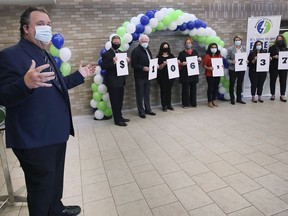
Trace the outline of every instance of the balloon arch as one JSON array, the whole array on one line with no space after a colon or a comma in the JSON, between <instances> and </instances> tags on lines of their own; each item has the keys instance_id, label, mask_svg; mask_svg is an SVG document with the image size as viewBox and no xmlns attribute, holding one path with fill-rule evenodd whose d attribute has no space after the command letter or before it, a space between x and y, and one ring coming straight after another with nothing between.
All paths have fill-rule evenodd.
<instances>
[{"instance_id":1,"label":"balloon arch","mask_svg":"<svg viewBox=\"0 0 288 216\"><path fill-rule=\"evenodd\" d=\"M192 37L192 39L198 42L200 47L205 48L211 43L216 43L221 51L222 55L226 55L228 51L224 48L224 43L212 28L207 26L205 22L199 19L193 14L186 13L181 10L176 10L172 8L163 8L159 10L149 10L144 14L140 14L136 17L132 17L130 21L125 21L121 26L117 28L116 33L110 35L109 39L106 43L104 47L100 52L100 57L98 61L98 65L96 68L96 74L94 78L94 81L91 86L93 93L93 97L90 102L90 106L94 109L94 117L97 119L101 119L112 116L112 112L109 97L109 93L107 92L107 88L103 82L103 78L105 75L106 71L101 69L102 61L102 55L111 48L111 38L115 35L121 36L121 45L120 50L124 52L128 50L133 41L138 41L140 35L143 34L149 35L153 32L166 30L179 31L184 35L188 35ZM228 88L227 84L228 80L224 77L222 77L219 91L223 95L226 93L228 97L227 87Z\"/></svg>"}]
</instances>

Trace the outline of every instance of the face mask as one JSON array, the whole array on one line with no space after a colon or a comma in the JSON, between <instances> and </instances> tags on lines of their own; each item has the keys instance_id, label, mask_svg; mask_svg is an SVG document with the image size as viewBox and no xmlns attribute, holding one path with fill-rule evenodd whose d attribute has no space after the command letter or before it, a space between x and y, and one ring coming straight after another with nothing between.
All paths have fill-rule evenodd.
<instances>
[{"instance_id":1,"label":"face mask","mask_svg":"<svg viewBox=\"0 0 288 216\"><path fill-rule=\"evenodd\" d=\"M191 49L192 48L192 44L187 44L184 46L188 49Z\"/></svg>"},{"instance_id":2,"label":"face mask","mask_svg":"<svg viewBox=\"0 0 288 216\"><path fill-rule=\"evenodd\" d=\"M112 48L115 50L119 49L120 45L121 44L112 43Z\"/></svg>"},{"instance_id":3,"label":"face mask","mask_svg":"<svg viewBox=\"0 0 288 216\"><path fill-rule=\"evenodd\" d=\"M257 45L256 48L259 52L260 51L262 47L261 45Z\"/></svg>"},{"instance_id":4,"label":"face mask","mask_svg":"<svg viewBox=\"0 0 288 216\"><path fill-rule=\"evenodd\" d=\"M217 52L217 48L211 48L211 53L215 54Z\"/></svg>"},{"instance_id":5,"label":"face mask","mask_svg":"<svg viewBox=\"0 0 288 216\"><path fill-rule=\"evenodd\" d=\"M148 43L142 43L141 45L145 50L148 46Z\"/></svg>"},{"instance_id":6,"label":"face mask","mask_svg":"<svg viewBox=\"0 0 288 216\"><path fill-rule=\"evenodd\" d=\"M234 42L236 46L240 46L241 45L241 41L236 41Z\"/></svg>"},{"instance_id":7,"label":"face mask","mask_svg":"<svg viewBox=\"0 0 288 216\"><path fill-rule=\"evenodd\" d=\"M282 47L284 45L284 41L282 40L278 40L277 42L276 40L276 45L280 47Z\"/></svg>"},{"instance_id":8,"label":"face mask","mask_svg":"<svg viewBox=\"0 0 288 216\"><path fill-rule=\"evenodd\" d=\"M168 52L168 48L164 47L166 48L162 48L163 53L164 52Z\"/></svg>"},{"instance_id":9,"label":"face mask","mask_svg":"<svg viewBox=\"0 0 288 216\"><path fill-rule=\"evenodd\" d=\"M36 39L44 43L45 44L49 44L52 38L52 31L51 26L36 26L35 29L36 33L35 35L35 39Z\"/></svg>"}]
</instances>

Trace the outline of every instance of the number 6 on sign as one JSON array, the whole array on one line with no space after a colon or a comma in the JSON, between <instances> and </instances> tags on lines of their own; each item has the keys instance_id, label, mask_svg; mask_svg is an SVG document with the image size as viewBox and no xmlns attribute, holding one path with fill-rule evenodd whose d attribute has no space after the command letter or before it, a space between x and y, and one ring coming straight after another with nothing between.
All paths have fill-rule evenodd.
<instances>
[{"instance_id":1,"label":"number 6 on sign","mask_svg":"<svg viewBox=\"0 0 288 216\"><path fill-rule=\"evenodd\" d=\"M171 59L167 59L167 63L168 73L169 79L178 78L179 76L179 71L178 62L177 58L173 58Z\"/></svg>"},{"instance_id":2,"label":"number 6 on sign","mask_svg":"<svg viewBox=\"0 0 288 216\"><path fill-rule=\"evenodd\" d=\"M284 51L280 52L279 51L278 66L278 70L287 70L288 68L288 52L286 51L282 52Z\"/></svg>"},{"instance_id":3,"label":"number 6 on sign","mask_svg":"<svg viewBox=\"0 0 288 216\"><path fill-rule=\"evenodd\" d=\"M190 57L186 57L187 66L188 76L197 75L199 74L199 67L198 63L197 56L192 56Z\"/></svg>"},{"instance_id":4,"label":"number 6 on sign","mask_svg":"<svg viewBox=\"0 0 288 216\"><path fill-rule=\"evenodd\" d=\"M149 69L148 80L151 80L157 78L157 70L158 62L158 58L154 58L156 59L151 59L149 63Z\"/></svg>"}]
</instances>

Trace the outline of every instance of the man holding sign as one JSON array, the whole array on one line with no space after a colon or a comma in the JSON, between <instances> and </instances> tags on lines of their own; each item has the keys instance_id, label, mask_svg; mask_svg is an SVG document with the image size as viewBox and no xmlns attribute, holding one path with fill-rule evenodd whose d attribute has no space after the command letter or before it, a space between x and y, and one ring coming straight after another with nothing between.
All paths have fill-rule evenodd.
<instances>
[{"instance_id":1,"label":"man holding sign","mask_svg":"<svg viewBox=\"0 0 288 216\"><path fill-rule=\"evenodd\" d=\"M149 63L152 58L152 54L148 46L149 42L149 38L147 35L143 34L139 37L139 45L131 51L131 65L134 69L134 74L136 94L136 101L137 105L138 113L141 118L146 118L146 114L152 115L156 115L156 113L152 112L150 105L150 80L148 79L149 69L150 71L149 64ZM154 68L155 73L157 73L157 68ZM144 108L143 105L143 99L144 101Z\"/></svg>"},{"instance_id":2,"label":"man holding sign","mask_svg":"<svg viewBox=\"0 0 288 216\"><path fill-rule=\"evenodd\" d=\"M102 69L106 70L107 72L104 78L104 82L108 89L115 125L122 126L127 126L127 123L131 120L123 118L122 113L123 100L124 96L125 75L128 75L128 68L127 64L130 60L126 53L121 53L119 49L121 45L121 40L119 36L116 35L111 38L111 48L106 52L102 56Z\"/></svg>"}]
</instances>

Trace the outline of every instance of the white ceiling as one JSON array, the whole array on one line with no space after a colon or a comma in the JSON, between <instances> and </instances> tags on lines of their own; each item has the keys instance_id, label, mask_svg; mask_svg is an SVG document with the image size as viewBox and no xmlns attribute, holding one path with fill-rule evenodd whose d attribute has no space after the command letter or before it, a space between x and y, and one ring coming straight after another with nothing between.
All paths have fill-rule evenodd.
<instances>
[{"instance_id":1,"label":"white ceiling","mask_svg":"<svg viewBox=\"0 0 288 216\"><path fill-rule=\"evenodd\" d=\"M56 0L0 0L0 5L47 5L56 4Z\"/></svg>"}]
</instances>

